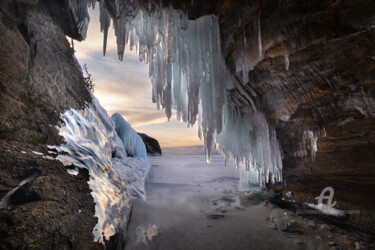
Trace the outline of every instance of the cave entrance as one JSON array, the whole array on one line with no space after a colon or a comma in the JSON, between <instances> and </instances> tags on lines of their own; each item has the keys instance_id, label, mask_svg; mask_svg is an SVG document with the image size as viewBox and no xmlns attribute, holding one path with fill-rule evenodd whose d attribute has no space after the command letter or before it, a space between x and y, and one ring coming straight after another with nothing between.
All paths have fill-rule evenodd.
<instances>
[{"instance_id":1,"label":"cave entrance","mask_svg":"<svg viewBox=\"0 0 375 250\"><path fill-rule=\"evenodd\" d=\"M103 56L103 34L101 30L100 13L99 9L89 9L90 21L86 39L81 42L72 42L75 52L75 56L83 67L86 75L90 74L94 83L94 93L102 105L107 111L110 116L114 113L118 113L125 117L137 132L144 133L157 139L162 147L163 154L172 155L199 155L203 157L207 150L199 138L198 124L200 119L192 126L177 120L176 110L172 109L170 119L167 118L169 112L164 109L156 109L159 105L152 102L155 91L152 87L149 75L149 65L141 61L137 47L130 48L129 43L126 42L124 54L119 57L124 60L118 60L118 41L115 34L115 30L111 26L105 39L105 56ZM235 170L235 173L230 173L231 177L240 179L239 191L259 190L260 179L258 170L248 168L242 163L239 171ZM209 41L205 42L201 39L200 43L202 47L220 47L220 42L208 36ZM214 158L215 163L221 162L224 166L224 160L220 155ZM209 28L213 28L213 24L203 19L199 25L205 27L205 22L210 24ZM197 118L192 118L193 114L188 113L188 123ZM221 114L209 114L219 116L218 123L221 123ZM213 155L219 155L218 151L213 148ZM232 158L229 162L233 169L234 162ZM194 40L187 46L196 46ZM214 66L205 70L214 70ZM214 50L207 48L208 53ZM186 54L187 57L193 57L193 55ZM217 91L216 96L223 93ZM214 77L207 75L207 79ZM187 90L189 96L191 90ZM212 121L217 118L211 117ZM207 99L212 98L207 95ZM206 135L210 136L208 131Z\"/></svg>"},{"instance_id":2,"label":"cave entrance","mask_svg":"<svg viewBox=\"0 0 375 250\"><path fill-rule=\"evenodd\" d=\"M102 39L103 35L100 31L99 10L89 9L90 21L86 39L81 42L73 42L76 57L84 70L84 74L90 74L94 83L94 94L111 117L115 112L123 115L137 132L144 133L158 140L162 149L163 157L148 157L148 161L152 164L150 172L150 179L146 184L146 202L139 200L134 200L133 215L129 226L127 242L127 249L137 248L141 243L152 244L160 244L156 247L162 248L171 241L178 239L178 234L185 233L189 238L194 237L194 227L187 229L179 226L176 232L166 233L160 233L169 240L158 242L160 232L180 224L193 224L209 230L201 218L224 217L227 210L239 206L239 199L240 189L248 186L239 184L240 174L247 176L247 172L243 170L239 171L234 168L233 160L229 163L232 167L226 167L222 156L214 150L210 165L206 165L204 142L198 138L198 125L191 126L177 120L174 109L169 121L163 109L157 111L156 104L152 102L152 87L149 76L149 66L140 61L135 49L131 50L126 45L123 61L118 60L118 49L116 45L116 39L113 28L109 29L106 52L106 56L102 55ZM200 210L204 209L209 206L219 211L201 215ZM170 212L174 214L176 221L169 221ZM201 237L197 242L205 240ZM228 225L234 222L228 220ZM242 179L249 181L248 177Z\"/></svg>"},{"instance_id":3,"label":"cave entrance","mask_svg":"<svg viewBox=\"0 0 375 250\"><path fill-rule=\"evenodd\" d=\"M74 45L75 55L83 68L86 64L88 71L92 76L94 84L94 94L111 117L112 113L119 113L125 117L136 131L147 134L158 140L161 146L167 154L176 152L182 154L204 152L203 142L198 137L198 130L197 126L187 127L186 123L181 122L176 119L176 113L174 110L169 122L165 114L165 110L156 110L156 104L152 103L152 86L149 77L149 66L140 61L135 48L131 51L128 45L126 46L123 61L118 60L116 41L113 27L109 27L108 34L106 56L102 56L103 44L102 46L103 34L100 30L99 15L99 8L93 9L89 8L90 22L87 34L87 38L81 42L74 41Z\"/></svg>"}]
</instances>

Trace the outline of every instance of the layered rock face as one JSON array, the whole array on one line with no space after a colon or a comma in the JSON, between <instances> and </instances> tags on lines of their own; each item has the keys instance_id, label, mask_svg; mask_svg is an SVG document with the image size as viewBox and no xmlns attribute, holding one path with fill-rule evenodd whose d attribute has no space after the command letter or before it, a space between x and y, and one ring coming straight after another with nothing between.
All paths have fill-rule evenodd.
<instances>
[{"instance_id":1,"label":"layered rock face","mask_svg":"<svg viewBox=\"0 0 375 250\"><path fill-rule=\"evenodd\" d=\"M55 127L59 122L61 112L69 108L81 109L86 101L90 101L90 94L85 85L83 78L72 57L73 53L61 28L55 24L48 9L43 4L36 1L1 1L0 6L0 154L0 198L5 197L7 193L21 184L23 180L32 179L16 190L6 203L4 199L1 204L11 209L0 209L0 246L5 249L20 249L26 247L33 249L102 249L102 245L94 244L92 230L97 222L93 200L87 183L89 174L84 171L76 176L69 175L66 168L58 161L52 159L53 153L49 155L47 145L61 144L61 140Z\"/></svg>"}]
</instances>

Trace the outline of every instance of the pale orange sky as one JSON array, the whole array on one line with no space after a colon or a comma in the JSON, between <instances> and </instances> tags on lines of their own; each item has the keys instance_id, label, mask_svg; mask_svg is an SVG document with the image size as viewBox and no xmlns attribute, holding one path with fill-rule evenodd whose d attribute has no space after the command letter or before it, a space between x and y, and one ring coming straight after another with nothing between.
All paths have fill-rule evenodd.
<instances>
[{"instance_id":1,"label":"pale orange sky","mask_svg":"<svg viewBox=\"0 0 375 250\"><path fill-rule=\"evenodd\" d=\"M99 15L97 7L95 10L89 10L90 22L86 40L82 42L75 41L75 55L82 66L86 63L95 82L94 94L99 100L101 104L107 111L109 115L117 112L123 115L138 132L145 133L157 139L162 147L202 145L204 141L200 141L197 134L197 124L192 128L187 128L187 124L177 121L174 114L169 123L163 110L156 110L156 104L153 104L151 99L152 91L151 81L148 77L148 65L140 62L135 52L131 52L126 48L123 62L119 61L117 55L116 40L113 27L112 25L109 30L106 57L102 56L103 33L100 32Z\"/></svg>"}]
</instances>

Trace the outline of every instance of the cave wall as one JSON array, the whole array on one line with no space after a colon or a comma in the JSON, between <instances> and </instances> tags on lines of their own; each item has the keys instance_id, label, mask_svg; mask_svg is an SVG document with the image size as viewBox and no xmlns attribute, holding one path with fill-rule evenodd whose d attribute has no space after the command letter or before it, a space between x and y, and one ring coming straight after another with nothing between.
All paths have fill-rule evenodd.
<instances>
[{"instance_id":1,"label":"cave wall","mask_svg":"<svg viewBox=\"0 0 375 250\"><path fill-rule=\"evenodd\" d=\"M244 49L240 34L227 48L229 65L244 55L255 60L260 60L249 74L249 81L244 87L257 92L259 109L267 115L269 121L275 125L284 156L283 163L283 191L294 191L294 199L298 202L307 202L316 203L315 197L327 186L333 187L335 191L336 208L346 210L359 210L360 214L350 216L353 221L375 228L374 212L375 200L373 194L375 190L375 122L375 81L374 40L375 3L370 1L310 1L306 4L299 1L281 1L276 5L268 4L257 10L260 16L263 52L263 58L257 58L256 28L247 36L248 46ZM309 130L318 135L316 158L311 156L311 139L305 139L307 155L301 153L303 133ZM234 90L230 97L238 101L238 94ZM288 55L289 67L287 70L285 55Z\"/></svg>"},{"instance_id":2,"label":"cave wall","mask_svg":"<svg viewBox=\"0 0 375 250\"><path fill-rule=\"evenodd\" d=\"M96 223L94 202L87 183L89 174L84 171L76 176L69 175L64 167L59 161L47 159L31 151L40 152L45 156L49 155L47 145L61 144L61 139L55 126L60 123L60 113L69 108L81 109L91 98L81 74L72 57L73 52L62 30L53 20L47 7L40 1L7 1L0 2L0 170L0 197L3 198L9 191L18 186L21 181L31 176L38 176L19 188L10 198L11 209L0 209L0 249L68 249L102 249L102 245L93 243L92 231Z\"/></svg>"}]
</instances>

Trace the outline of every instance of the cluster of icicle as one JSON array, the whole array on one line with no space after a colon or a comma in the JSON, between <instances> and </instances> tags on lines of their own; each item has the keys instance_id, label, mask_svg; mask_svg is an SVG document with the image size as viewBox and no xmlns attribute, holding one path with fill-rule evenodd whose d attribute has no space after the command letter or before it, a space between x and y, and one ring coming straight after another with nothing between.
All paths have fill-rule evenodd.
<instances>
[{"instance_id":1,"label":"cluster of icicle","mask_svg":"<svg viewBox=\"0 0 375 250\"><path fill-rule=\"evenodd\" d=\"M144 199L145 195L145 190L144 183L151 165L144 159L146 152L145 146L140 138L134 130L130 127L126 121L115 118L111 119L95 97L92 95L92 102L84 110L78 111L73 109L69 110L62 114L62 119L66 125L59 127L59 133L64 139L64 144L57 146L48 146L57 150L59 154L57 157L64 165L73 168L68 170L69 174L77 175L80 169L87 169L89 173L90 178L88 183L95 202L95 216L98 217L98 223L95 227L93 232L95 240L103 243L103 235L107 240L116 233L125 232L125 227L130 211L130 198L139 198ZM136 157L128 157L127 150L133 149L132 155ZM128 140L123 140L118 134L116 130L120 131L120 135L125 136Z\"/></svg>"},{"instance_id":2,"label":"cluster of icicle","mask_svg":"<svg viewBox=\"0 0 375 250\"><path fill-rule=\"evenodd\" d=\"M172 114L172 109L177 110L177 119L185 122L190 126L198 123L199 130L198 137L203 138L206 150L206 159L209 160L211 149L214 145L228 157L234 157L238 168L253 169L258 175L259 185L269 182L281 181L282 162L279 144L274 130L254 104L248 111L238 109L227 102L227 92L239 83L228 70L222 52L219 24L216 16L204 16L194 20L189 20L187 16L178 10L158 8L151 0L148 9L140 9L129 1L114 0L113 2L103 0L99 2L101 31L104 33L103 52L105 56L108 30L112 21L115 31L119 59L123 60L124 51L126 43L137 52L141 61L149 64L149 74L153 88L152 98L158 109L163 108L169 120ZM259 29L257 41L261 55L261 34ZM86 4L94 7L95 1L87 0ZM108 12L106 4L111 4L111 8L115 13ZM251 65L245 69L251 70ZM256 27L261 27L259 22Z\"/></svg>"},{"instance_id":3,"label":"cluster of icicle","mask_svg":"<svg viewBox=\"0 0 375 250\"><path fill-rule=\"evenodd\" d=\"M78 33L81 35L82 39L86 38L88 26L90 19L87 9L87 6L93 6L94 8L96 0L69 0L69 8L73 18L76 24L78 29Z\"/></svg>"},{"instance_id":4,"label":"cluster of icicle","mask_svg":"<svg viewBox=\"0 0 375 250\"><path fill-rule=\"evenodd\" d=\"M299 146L299 150L295 152L294 153L294 157L298 157L302 158L308 156L308 152L310 150L311 160L315 162L316 154L318 150L317 144L319 137L326 137L326 132L324 128L321 130L307 130L303 131L302 137L302 141ZM308 150L307 145L308 142L310 142L310 146Z\"/></svg>"}]
</instances>

